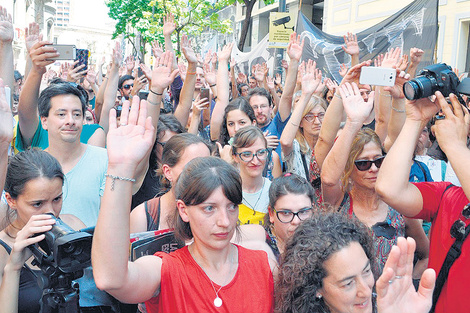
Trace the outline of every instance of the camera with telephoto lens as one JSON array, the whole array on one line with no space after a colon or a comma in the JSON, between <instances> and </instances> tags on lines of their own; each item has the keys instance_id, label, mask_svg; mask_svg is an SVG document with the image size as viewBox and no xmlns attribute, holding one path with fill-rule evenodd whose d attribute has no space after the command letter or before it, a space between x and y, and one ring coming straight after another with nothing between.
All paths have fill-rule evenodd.
<instances>
[{"instance_id":1,"label":"camera with telephoto lens","mask_svg":"<svg viewBox=\"0 0 470 313\"><path fill-rule=\"evenodd\" d=\"M440 91L444 97L448 97L450 93L453 93L461 100L460 94L470 95L470 79L466 78L460 81L456 74L452 71L452 68L444 63L438 63L426 67L419 73L417 77L404 84L403 89L405 97L409 100L415 100L431 96L437 91Z\"/></svg>"}]
</instances>

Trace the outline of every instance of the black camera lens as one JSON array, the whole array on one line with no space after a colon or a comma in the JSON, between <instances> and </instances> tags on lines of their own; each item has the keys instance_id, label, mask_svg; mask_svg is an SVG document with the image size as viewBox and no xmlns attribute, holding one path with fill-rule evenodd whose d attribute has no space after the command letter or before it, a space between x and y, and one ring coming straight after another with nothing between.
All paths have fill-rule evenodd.
<instances>
[{"instance_id":1,"label":"black camera lens","mask_svg":"<svg viewBox=\"0 0 470 313\"><path fill-rule=\"evenodd\" d=\"M435 78L431 76L420 76L404 84L403 90L406 98L410 100L415 100L419 99L433 95L435 91L439 90L439 86Z\"/></svg>"}]
</instances>

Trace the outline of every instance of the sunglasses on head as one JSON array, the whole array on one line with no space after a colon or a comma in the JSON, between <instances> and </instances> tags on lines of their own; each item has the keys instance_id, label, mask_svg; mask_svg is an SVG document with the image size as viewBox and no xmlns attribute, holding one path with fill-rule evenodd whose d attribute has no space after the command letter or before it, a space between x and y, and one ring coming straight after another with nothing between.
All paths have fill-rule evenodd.
<instances>
[{"instance_id":1,"label":"sunglasses on head","mask_svg":"<svg viewBox=\"0 0 470 313\"><path fill-rule=\"evenodd\" d=\"M125 89L129 89L134 86L132 85L134 84L126 84L125 86L124 84L122 88Z\"/></svg>"},{"instance_id":2,"label":"sunglasses on head","mask_svg":"<svg viewBox=\"0 0 470 313\"><path fill-rule=\"evenodd\" d=\"M370 169L373 163L377 168L380 168L385 157L384 155L373 160L358 160L354 161L354 163L356 167L359 171L366 171Z\"/></svg>"}]
</instances>

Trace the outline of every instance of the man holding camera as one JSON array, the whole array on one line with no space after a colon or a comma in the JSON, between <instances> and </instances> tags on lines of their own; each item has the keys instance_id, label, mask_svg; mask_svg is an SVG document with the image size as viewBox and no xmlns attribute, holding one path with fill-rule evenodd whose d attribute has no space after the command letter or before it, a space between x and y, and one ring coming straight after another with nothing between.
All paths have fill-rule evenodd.
<instances>
[{"instance_id":1,"label":"man holding camera","mask_svg":"<svg viewBox=\"0 0 470 313\"><path fill-rule=\"evenodd\" d=\"M463 312L468 310L468 294L466 282L470 280L470 272L467 268L470 263L470 240L465 240L465 234L469 234L470 214L464 209L469 202L470 194L470 170L466 161L470 159L470 151L466 146L470 120L469 112L452 93L449 97L451 104L447 102L445 97L438 91L435 95L434 102L427 98L406 102L406 120L398 137L386 157L381 167L376 186L377 192L386 203L405 216L432 221L429 267L434 269L438 273L442 272L438 277L434 294L435 312ZM439 110L443 110L437 117L433 130L441 148L447 156L463 187L457 187L445 182L434 182L412 183L408 181L413 153L419 137L423 129L429 121ZM455 254L456 258L454 262L449 261L452 252L448 255L449 250L455 251L462 250L462 255ZM461 248L454 249L453 244L462 241Z\"/></svg>"}]
</instances>

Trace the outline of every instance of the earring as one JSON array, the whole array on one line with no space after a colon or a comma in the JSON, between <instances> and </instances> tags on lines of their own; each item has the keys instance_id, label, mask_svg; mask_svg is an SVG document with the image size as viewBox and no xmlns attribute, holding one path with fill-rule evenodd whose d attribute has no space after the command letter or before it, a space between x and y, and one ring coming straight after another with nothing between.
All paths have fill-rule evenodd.
<instances>
[{"instance_id":1,"label":"earring","mask_svg":"<svg viewBox=\"0 0 470 313\"><path fill-rule=\"evenodd\" d=\"M322 299L322 295L321 294L317 294L316 296L316 300L321 300Z\"/></svg>"}]
</instances>

